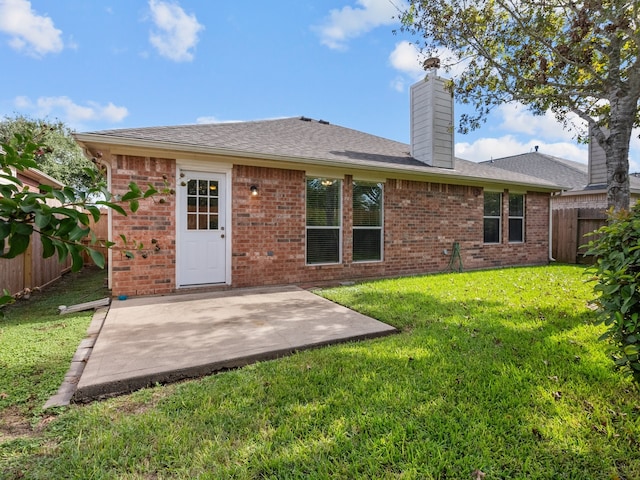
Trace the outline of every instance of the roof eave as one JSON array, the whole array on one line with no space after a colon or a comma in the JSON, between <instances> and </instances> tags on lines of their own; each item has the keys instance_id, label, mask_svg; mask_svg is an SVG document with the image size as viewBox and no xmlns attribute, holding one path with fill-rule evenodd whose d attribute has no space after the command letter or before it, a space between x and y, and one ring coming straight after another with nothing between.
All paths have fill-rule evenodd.
<instances>
[{"instance_id":1,"label":"roof eave","mask_svg":"<svg viewBox=\"0 0 640 480\"><path fill-rule=\"evenodd\" d=\"M555 185L530 182L520 182L482 177L457 173L456 170L439 169L432 172L426 171L421 167L407 165L387 166L372 162L362 161L345 163L344 161L305 157L295 157L229 149L162 141L138 139L87 133L75 133L74 137L78 143L87 148L91 145L98 145L139 148L143 149L167 151L174 151L241 158L254 158L269 161L277 161L290 164L297 164L336 168L344 168L347 164L351 169L374 171L384 173L404 174L423 179L441 182L445 179L449 182L457 182L468 186L489 187L498 187L510 185L516 185L532 191L549 192L561 191L562 187Z\"/></svg>"},{"instance_id":2,"label":"roof eave","mask_svg":"<svg viewBox=\"0 0 640 480\"><path fill-rule=\"evenodd\" d=\"M35 181L41 185L46 185L56 189L64 188L64 184L38 169L34 168L30 168L23 170L17 170L16 173L19 173Z\"/></svg>"}]
</instances>

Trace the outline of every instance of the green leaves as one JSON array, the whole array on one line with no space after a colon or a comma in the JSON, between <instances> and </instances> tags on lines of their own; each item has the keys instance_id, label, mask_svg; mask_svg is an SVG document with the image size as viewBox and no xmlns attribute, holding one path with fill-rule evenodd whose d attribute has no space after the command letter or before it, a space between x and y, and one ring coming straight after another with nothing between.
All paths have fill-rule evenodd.
<instances>
[{"instance_id":1,"label":"green leaves","mask_svg":"<svg viewBox=\"0 0 640 480\"><path fill-rule=\"evenodd\" d=\"M590 241L585 255L594 255L597 259L596 264L587 271L595 280L594 292L600 295L595 301L600 307L598 321L609 327L603 337L615 349L614 360L616 366L632 376L640 384L640 209L640 204L636 204L630 212L610 213L609 223L591 235L597 238Z\"/></svg>"},{"instance_id":2,"label":"green leaves","mask_svg":"<svg viewBox=\"0 0 640 480\"><path fill-rule=\"evenodd\" d=\"M638 66L640 39L638 32L638 2L625 0L578 2L520 0L516 2L503 0L410 0L400 16L403 31L418 36L415 43L424 58L439 56L446 73L455 68L454 93L457 101L474 107L460 116L458 131L464 134L481 127L495 107L508 103L520 103L536 115L551 113L562 127L573 132L579 140L586 141L591 135L604 147L608 171L627 172L632 127L640 127L640 70ZM626 179L619 182L611 180L608 186L608 201L618 209L629 208L629 183Z\"/></svg>"},{"instance_id":3,"label":"green leaves","mask_svg":"<svg viewBox=\"0 0 640 480\"><path fill-rule=\"evenodd\" d=\"M14 258L27 250L34 234L38 233L43 249L42 257L47 258L57 254L59 261L63 262L70 258L73 272L83 267L83 255L88 255L95 264L102 268L105 264L104 255L91 247L97 246L111 248L115 243L104 240L97 242L91 231L91 221L98 222L102 215L100 207L105 207L125 216L130 212L135 213L140 207L143 200L153 201L156 194L174 194L164 177L165 187L160 191L151 184L144 190L132 181L122 196L114 196L107 189L102 178L94 169L89 168L84 173L93 181L82 190L69 186L55 188L49 185L40 185L37 190L28 190L12 172L38 167L35 158L48 150L47 146L26 134L16 133L6 142L0 142L0 177L4 180L0 187L0 258ZM142 249L142 244L134 241L135 249ZM126 251L125 256L134 257L133 253ZM2 131L0 123L0 141Z\"/></svg>"},{"instance_id":4,"label":"green leaves","mask_svg":"<svg viewBox=\"0 0 640 480\"><path fill-rule=\"evenodd\" d=\"M13 258L25 251L28 247L33 229L30 225L20 224L13 224L12 227L14 227L8 238L9 250L1 255L0 257L9 258Z\"/></svg>"}]
</instances>

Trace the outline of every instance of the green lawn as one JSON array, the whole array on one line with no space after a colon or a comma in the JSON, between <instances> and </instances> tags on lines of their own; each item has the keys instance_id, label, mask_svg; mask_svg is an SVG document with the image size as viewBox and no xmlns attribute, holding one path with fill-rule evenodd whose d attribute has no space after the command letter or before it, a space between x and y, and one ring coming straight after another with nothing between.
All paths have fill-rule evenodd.
<instances>
[{"instance_id":1,"label":"green lawn","mask_svg":"<svg viewBox=\"0 0 640 480\"><path fill-rule=\"evenodd\" d=\"M0 444L0 469L10 478L116 478L135 479L179 478L296 479L310 478L455 479L501 479L631 479L640 478L640 393L630 380L613 370L604 345L596 340L603 330L590 324L595 314L588 308L592 285L585 284L582 267L550 266L416 277L360 284L317 292L326 297L398 327L402 333L381 339L322 348L189 382L144 390L128 396L60 410L49 424ZM17 326L1 323L3 336ZM36 383L34 397L47 397ZM6 405L0 415L16 409ZM50 330L53 338L62 327Z\"/></svg>"}]
</instances>

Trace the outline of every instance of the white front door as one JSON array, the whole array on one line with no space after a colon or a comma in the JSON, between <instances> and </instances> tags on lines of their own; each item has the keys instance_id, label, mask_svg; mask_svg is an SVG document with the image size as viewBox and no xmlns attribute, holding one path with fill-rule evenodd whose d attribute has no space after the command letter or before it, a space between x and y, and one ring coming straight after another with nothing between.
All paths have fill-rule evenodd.
<instances>
[{"instance_id":1,"label":"white front door","mask_svg":"<svg viewBox=\"0 0 640 480\"><path fill-rule=\"evenodd\" d=\"M224 174L218 174L188 171L182 171L179 185L180 191L178 220L179 236L177 274L178 286L191 286L226 282L226 248L227 244L225 228L225 182L226 178Z\"/></svg>"}]
</instances>

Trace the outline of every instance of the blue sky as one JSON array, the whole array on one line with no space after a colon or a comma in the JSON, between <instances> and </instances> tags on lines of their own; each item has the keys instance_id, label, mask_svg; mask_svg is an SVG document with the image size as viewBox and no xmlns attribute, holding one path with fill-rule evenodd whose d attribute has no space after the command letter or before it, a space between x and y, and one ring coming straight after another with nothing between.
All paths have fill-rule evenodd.
<instances>
[{"instance_id":1,"label":"blue sky","mask_svg":"<svg viewBox=\"0 0 640 480\"><path fill-rule=\"evenodd\" d=\"M303 115L403 142L409 141L408 86L424 76L411 35L392 33L400 26L393 17L404 0L289 0L242 2L187 0L0 0L0 56L3 73L0 79L0 116L12 116L17 113L36 118L60 119L77 131L147 126L255 120ZM456 135L456 156L477 161L529 152L538 144L541 152L583 162L587 160L586 146L577 144L551 117L532 117L524 109L509 105L498 108L481 129L467 135ZM640 140L632 140L631 171L640 171Z\"/></svg>"}]
</instances>

